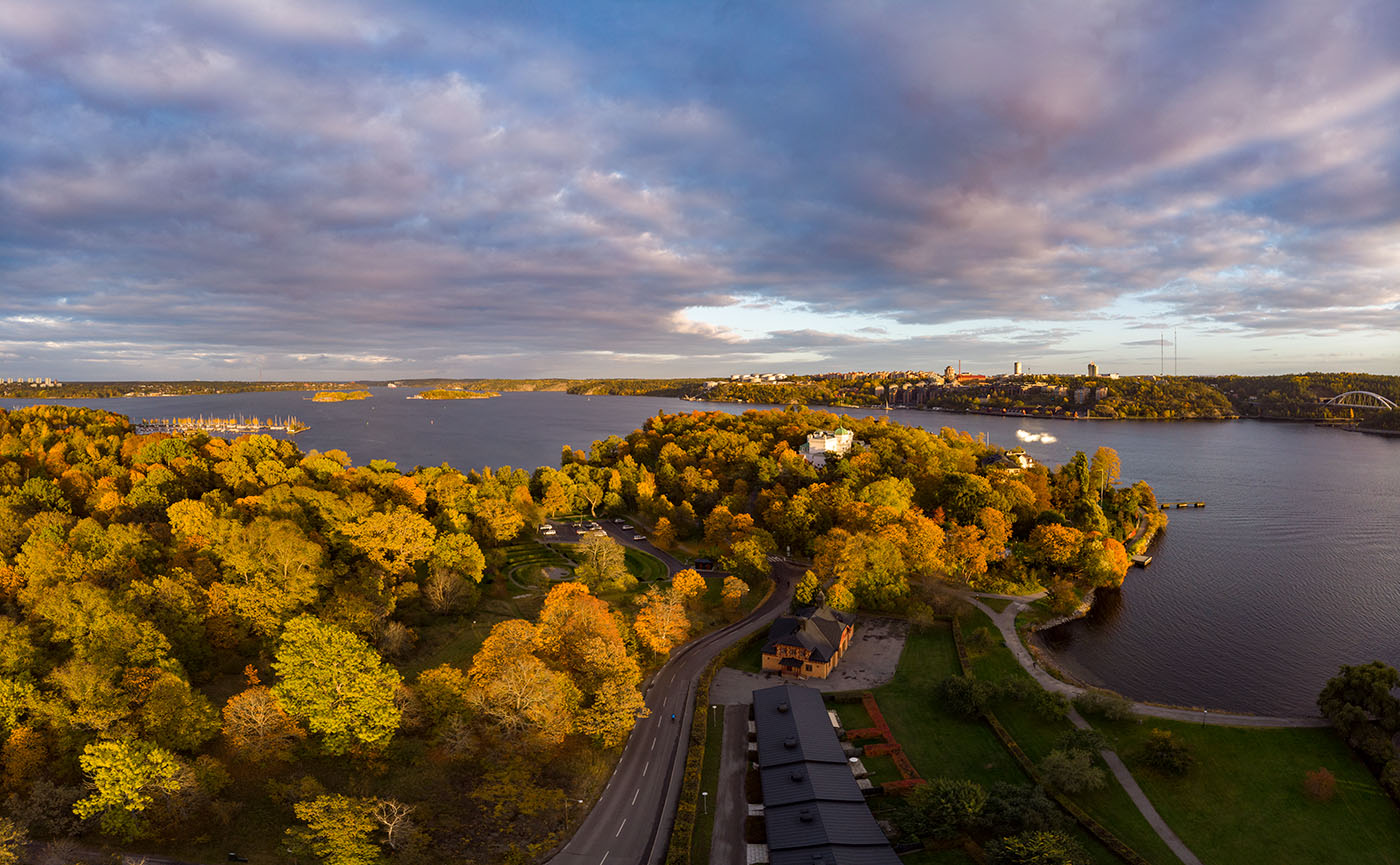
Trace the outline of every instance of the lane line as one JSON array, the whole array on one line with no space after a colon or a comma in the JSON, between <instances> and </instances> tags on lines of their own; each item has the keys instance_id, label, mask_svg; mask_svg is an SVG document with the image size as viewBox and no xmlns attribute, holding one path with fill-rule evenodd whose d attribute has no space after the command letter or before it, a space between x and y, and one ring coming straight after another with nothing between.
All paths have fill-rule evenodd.
<instances>
[{"instance_id":1,"label":"lane line","mask_svg":"<svg viewBox=\"0 0 1400 865\"><path fill-rule=\"evenodd\" d=\"M656 739L654 737L651 741L651 744L649 750L655 751L654 750L654 748L656 743Z\"/></svg>"},{"instance_id":2,"label":"lane line","mask_svg":"<svg viewBox=\"0 0 1400 865\"><path fill-rule=\"evenodd\" d=\"M648 760L645 765L644 769L642 774L644 778L649 768L650 761Z\"/></svg>"},{"instance_id":3,"label":"lane line","mask_svg":"<svg viewBox=\"0 0 1400 865\"><path fill-rule=\"evenodd\" d=\"M602 858L599 862L599 865L603 865L611 851L605 851L605 852Z\"/></svg>"},{"instance_id":4,"label":"lane line","mask_svg":"<svg viewBox=\"0 0 1400 865\"><path fill-rule=\"evenodd\" d=\"M615 838L619 836L626 822L626 818L624 818L617 831L615 834Z\"/></svg>"},{"instance_id":5,"label":"lane line","mask_svg":"<svg viewBox=\"0 0 1400 865\"><path fill-rule=\"evenodd\" d=\"M640 787L634 792L634 796L631 805L635 805L640 792Z\"/></svg>"}]
</instances>

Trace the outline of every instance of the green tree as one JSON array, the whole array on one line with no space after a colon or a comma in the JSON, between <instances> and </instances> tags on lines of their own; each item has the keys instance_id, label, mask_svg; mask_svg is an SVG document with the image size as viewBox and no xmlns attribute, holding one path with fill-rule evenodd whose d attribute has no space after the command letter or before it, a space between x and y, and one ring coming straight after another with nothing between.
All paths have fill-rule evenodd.
<instances>
[{"instance_id":1,"label":"green tree","mask_svg":"<svg viewBox=\"0 0 1400 865\"><path fill-rule=\"evenodd\" d=\"M794 603L799 606L806 606L812 604L818 592L821 588L821 580L810 570L804 573L794 590Z\"/></svg>"},{"instance_id":2,"label":"green tree","mask_svg":"<svg viewBox=\"0 0 1400 865\"><path fill-rule=\"evenodd\" d=\"M1101 789L1107 784L1104 771L1093 764L1093 756L1091 752L1079 749L1065 750L1057 749L1052 751L1043 758L1038 768L1048 784L1067 793L1073 794Z\"/></svg>"},{"instance_id":3,"label":"green tree","mask_svg":"<svg viewBox=\"0 0 1400 865\"><path fill-rule=\"evenodd\" d=\"M1144 746L1142 759L1145 764L1164 774L1180 776L1185 774L1194 762L1194 758L1185 742L1168 730L1155 728L1150 731L1148 739Z\"/></svg>"},{"instance_id":4,"label":"green tree","mask_svg":"<svg viewBox=\"0 0 1400 865\"><path fill-rule=\"evenodd\" d=\"M945 778L932 778L909 793L907 800L918 821L914 828L917 834L946 837L967 829L976 821L987 801L987 791L979 784L970 780Z\"/></svg>"},{"instance_id":5,"label":"green tree","mask_svg":"<svg viewBox=\"0 0 1400 865\"><path fill-rule=\"evenodd\" d=\"M996 840L985 846L989 861L995 865L1082 865L1090 861L1083 850L1069 834L1058 831L1033 831Z\"/></svg>"},{"instance_id":6,"label":"green tree","mask_svg":"<svg viewBox=\"0 0 1400 865\"><path fill-rule=\"evenodd\" d=\"M591 533L585 537L576 549L580 562L575 569L575 576L593 591L624 591L633 587L637 582L627 569L625 562L625 549L603 533Z\"/></svg>"},{"instance_id":7,"label":"green tree","mask_svg":"<svg viewBox=\"0 0 1400 865\"><path fill-rule=\"evenodd\" d=\"M374 815L376 800L338 795L325 795L297 803L293 808L297 818L306 825L287 830L287 835L296 850L315 856L324 865L372 865L381 861L380 848L371 838L380 824Z\"/></svg>"},{"instance_id":8,"label":"green tree","mask_svg":"<svg viewBox=\"0 0 1400 865\"><path fill-rule=\"evenodd\" d=\"M272 689L279 702L292 714L305 717L310 731L323 735L323 746L328 754L343 754L358 746L381 748L389 742L400 722L400 713L393 696L402 679L396 670L385 665L374 649L353 633L305 614L287 624L272 667L282 679Z\"/></svg>"},{"instance_id":9,"label":"green tree","mask_svg":"<svg viewBox=\"0 0 1400 865\"><path fill-rule=\"evenodd\" d=\"M130 841L148 830L141 814L161 797L171 797L180 790L181 765L174 755L152 743L128 739L89 744L78 761L94 792L73 806L74 815L85 818L100 815L103 831Z\"/></svg>"}]
</instances>

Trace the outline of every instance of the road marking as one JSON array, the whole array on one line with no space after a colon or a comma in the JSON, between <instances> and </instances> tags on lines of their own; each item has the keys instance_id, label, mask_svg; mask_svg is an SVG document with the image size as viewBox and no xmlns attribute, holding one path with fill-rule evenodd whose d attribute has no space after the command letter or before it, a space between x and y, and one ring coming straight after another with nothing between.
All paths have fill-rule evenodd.
<instances>
[{"instance_id":1,"label":"road marking","mask_svg":"<svg viewBox=\"0 0 1400 865\"><path fill-rule=\"evenodd\" d=\"M649 760L648 760L644 767L643 774L644 778L647 773L647 771L649 768Z\"/></svg>"},{"instance_id":2,"label":"road marking","mask_svg":"<svg viewBox=\"0 0 1400 865\"><path fill-rule=\"evenodd\" d=\"M649 750L654 750L655 744L656 744L656 740L657 739L653 738Z\"/></svg>"},{"instance_id":3,"label":"road marking","mask_svg":"<svg viewBox=\"0 0 1400 865\"><path fill-rule=\"evenodd\" d=\"M611 851L605 851L604 855L600 861L598 865L603 865Z\"/></svg>"},{"instance_id":4,"label":"road marking","mask_svg":"<svg viewBox=\"0 0 1400 865\"><path fill-rule=\"evenodd\" d=\"M640 787L634 792L634 796L631 805L635 805L640 792Z\"/></svg>"},{"instance_id":5,"label":"road marking","mask_svg":"<svg viewBox=\"0 0 1400 865\"><path fill-rule=\"evenodd\" d=\"M614 836L616 837L620 836L620 833L625 826L626 818L624 818L617 831Z\"/></svg>"}]
</instances>

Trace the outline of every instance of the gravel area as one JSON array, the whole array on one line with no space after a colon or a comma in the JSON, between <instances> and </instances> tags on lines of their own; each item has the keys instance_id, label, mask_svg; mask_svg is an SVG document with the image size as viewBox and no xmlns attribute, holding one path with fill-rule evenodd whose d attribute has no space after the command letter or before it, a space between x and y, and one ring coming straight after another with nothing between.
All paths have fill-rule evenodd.
<instances>
[{"instance_id":1,"label":"gravel area","mask_svg":"<svg viewBox=\"0 0 1400 865\"><path fill-rule=\"evenodd\" d=\"M894 677L909 627L905 620L861 616L857 621L854 637L839 665L828 678L787 679L821 691L832 692L868 689L887 683ZM711 685L710 700L712 704L730 705L752 703L752 690L783 683L784 677L776 673L753 674L725 667L717 673Z\"/></svg>"}]
</instances>

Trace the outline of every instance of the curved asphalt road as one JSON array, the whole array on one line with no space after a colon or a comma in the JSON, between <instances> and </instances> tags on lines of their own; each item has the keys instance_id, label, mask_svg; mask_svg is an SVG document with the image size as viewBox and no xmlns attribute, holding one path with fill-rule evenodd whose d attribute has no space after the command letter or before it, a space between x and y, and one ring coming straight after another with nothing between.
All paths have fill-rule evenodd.
<instances>
[{"instance_id":1,"label":"curved asphalt road","mask_svg":"<svg viewBox=\"0 0 1400 865\"><path fill-rule=\"evenodd\" d=\"M664 859L679 797L698 678L708 663L731 644L765 626L787 608L801 569L782 562L774 566L775 589L769 598L745 618L676 649L664 667L653 676L644 695L651 715L637 723L608 785L571 840L550 861L551 865L652 865Z\"/></svg>"}]
</instances>

